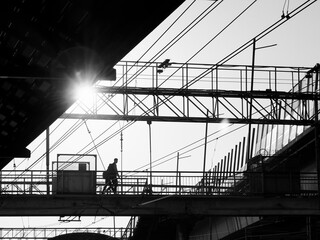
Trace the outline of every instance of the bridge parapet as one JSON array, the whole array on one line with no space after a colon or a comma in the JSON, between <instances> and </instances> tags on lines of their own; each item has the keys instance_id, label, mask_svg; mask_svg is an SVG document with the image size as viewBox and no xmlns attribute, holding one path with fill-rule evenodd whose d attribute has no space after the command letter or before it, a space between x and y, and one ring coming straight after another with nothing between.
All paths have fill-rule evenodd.
<instances>
[{"instance_id":1,"label":"bridge parapet","mask_svg":"<svg viewBox=\"0 0 320 240\"><path fill-rule=\"evenodd\" d=\"M62 235L78 233L90 233L107 235L115 238L124 239L128 239L124 233L124 232L130 230L123 228L114 228L108 227L110 228L0 228L0 235L1 239L7 240L16 239L24 240L33 239L47 239Z\"/></svg>"},{"instance_id":2,"label":"bridge parapet","mask_svg":"<svg viewBox=\"0 0 320 240\"><path fill-rule=\"evenodd\" d=\"M251 172L247 171L239 172L209 172L205 173L201 172L181 171L182 172L170 171L152 171L152 185L150 185L150 172L144 171L121 171L118 180L117 195L188 195L223 196L261 196L265 194L270 195L301 196L317 195L317 174L308 172L304 173L300 172ZM80 184L75 182L71 179L62 179L61 184L62 191L57 192L53 185L52 179L58 175L52 171L49 174L49 182L47 176L48 172L41 170L33 170L31 171L2 171L0 182L0 195L17 194L34 195L46 195L48 192L50 195L61 194L94 194L108 194L102 192L105 182L102 176L103 171L95 171L93 175L96 176L94 190L87 192L80 192L72 191L72 185ZM62 174L61 178L67 178ZM63 191L65 185L67 190ZM79 189L75 185L74 189ZM109 195L114 193L108 193Z\"/></svg>"}]
</instances>

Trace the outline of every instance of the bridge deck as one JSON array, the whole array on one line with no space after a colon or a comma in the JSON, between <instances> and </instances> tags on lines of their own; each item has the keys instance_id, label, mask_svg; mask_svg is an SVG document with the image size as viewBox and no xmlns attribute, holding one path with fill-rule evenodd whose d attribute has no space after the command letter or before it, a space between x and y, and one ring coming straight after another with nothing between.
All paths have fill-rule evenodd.
<instances>
[{"instance_id":1,"label":"bridge deck","mask_svg":"<svg viewBox=\"0 0 320 240\"><path fill-rule=\"evenodd\" d=\"M0 216L98 216L113 215L122 216L145 215L287 215L319 215L319 201L317 191L317 177L316 173L287 172L277 173L255 172L221 172L217 173L187 172L152 172L152 180L149 172L122 172L118 182L117 193L102 194L104 183L101 172L84 172L92 176L81 180L82 173L75 171L69 176L66 171L62 174L51 172L49 177L45 171L28 171L26 172L1 172Z\"/></svg>"},{"instance_id":2,"label":"bridge deck","mask_svg":"<svg viewBox=\"0 0 320 240\"><path fill-rule=\"evenodd\" d=\"M1 201L0 216L108 216L108 215L121 216L158 215L192 216L193 215L201 216L208 215L221 215L228 216L232 215L243 216L284 215L320 215L319 202L318 197L249 197L241 196L237 197L233 196L156 196L140 196L112 195L108 196L102 195L57 195L53 196L29 195L7 195L1 197Z\"/></svg>"},{"instance_id":3,"label":"bridge deck","mask_svg":"<svg viewBox=\"0 0 320 240\"><path fill-rule=\"evenodd\" d=\"M0 233L1 239L6 240L21 239L19 240L36 239L41 239L45 240L62 235L71 234L84 234L88 233L95 234L101 234L114 237L120 239L129 239L129 236L125 234L128 230L131 235L133 228L104 228L106 227L98 228L41 228L29 228L0 228Z\"/></svg>"}]
</instances>

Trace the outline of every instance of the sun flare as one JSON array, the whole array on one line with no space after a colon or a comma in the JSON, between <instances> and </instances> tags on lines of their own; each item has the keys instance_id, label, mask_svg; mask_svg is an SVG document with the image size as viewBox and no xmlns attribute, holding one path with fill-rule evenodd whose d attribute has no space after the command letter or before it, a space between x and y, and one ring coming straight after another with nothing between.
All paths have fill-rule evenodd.
<instances>
[{"instance_id":1,"label":"sun flare","mask_svg":"<svg viewBox=\"0 0 320 240\"><path fill-rule=\"evenodd\" d=\"M82 83L75 87L74 94L74 98L87 106L89 106L93 104L95 94L94 87L93 85L86 83Z\"/></svg>"}]
</instances>

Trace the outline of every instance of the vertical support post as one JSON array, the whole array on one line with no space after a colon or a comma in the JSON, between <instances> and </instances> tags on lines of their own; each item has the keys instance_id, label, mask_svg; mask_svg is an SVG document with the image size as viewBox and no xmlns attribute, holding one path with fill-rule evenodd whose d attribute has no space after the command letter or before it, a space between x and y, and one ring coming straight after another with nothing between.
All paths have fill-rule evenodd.
<instances>
[{"instance_id":1,"label":"vertical support post","mask_svg":"<svg viewBox=\"0 0 320 240\"><path fill-rule=\"evenodd\" d=\"M121 158L121 173L123 170L123 133L121 130L120 137L120 148L121 156L120 154Z\"/></svg>"},{"instance_id":2,"label":"vertical support post","mask_svg":"<svg viewBox=\"0 0 320 240\"><path fill-rule=\"evenodd\" d=\"M233 170L234 184L233 182L234 188L234 192L236 192L236 172L237 156L237 147L239 146L235 145L235 149L234 153L235 151L234 158Z\"/></svg>"},{"instance_id":3,"label":"vertical support post","mask_svg":"<svg viewBox=\"0 0 320 240\"><path fill-rule=\"evenodd\" d=\"M115 216L113 216L113 220L114 228L113 227L114 234L113 235L115 239L116 237L116 223Z\"/></svg>"},{"instance_id":4,"label":"vertical support post","mask_svg":"<svg viewBox=\"0 0 320 240\"><path fill-rule=\"evenodd\" d=\"M320 151L319 129L319 125L318 106L318 101L317 97L315 99L314 105L315 119L315 154L317 170L318 189L318 196L320 192ZM315 68L316 73L315 86L315 90L316 96L317 96L318 95L319 79L319 74L320 66L317 64ZM319 198L319 209L320 207L320 196Z\"/></svg>"},{"instance_id":5,"label":"vertical support post","mask_svg":"<svg viewBox=\"0 0 320 240\"><path fill-rule=\"evenodd\" d=\"M238 145L235 145L235 149L234 162L233 170L234 174L234 176L237 170L236 166L238 165L239 160L237 156L238 152Z\"/></svg>"},{"instance_id":6,"label":"vertical support post","mask_svg":"<svg viewBox=\"0 0 320 240\"><path fill-rule=\"evenodd\" d=\"M248 138L247 147L247 153L246 162L248 162L250 157L250 152L251 152L250 148L251 144L251 127L252 109L252 94L250 97L249 114L248 118L249 118ZM254 37L253 42L253 50L252 61L251 84L251 94L253 90L254 75L255 57L256 44L256 40Z\"/></svg>"},{"instance_id":7,"label":"vertical support post","mask_svg":"<svg viewBox=\"0 0 320 240\"><path fill-rule=\"evenodd\" d=\"M123 172L121 169L120 178L121 190L121 194L125 193L124 192L123 190L124 182L123 184L124 175L123 177Z\"/></svg>"},{"instance_id":8,"label":"vertical support post","mask_svg":"<svg viewBox=\"0 0 320 240\"><path fill-rule=\"evenodd\" d=\"M29 194L32 194L33 190L33 171L31 171L31 178L30 185Z\"/></svg>"},{"instance_id":9,"label":"vertical support post","mask_svg":"<svg viewBox=\"0 0 320 240\"><path fill-rule=\"evenodd\" d=\"M216 115L214 115L218 118L220 114L219 113L219 100L218 102L219 97L217 95L216 97ZM216 83L216 92L218 92L219 85L218 84L218 77L219 79L218 70L218 65L216 68L216 77L215 75L216 79L215 77Z\"/></svg>"},{"instance_id":10,"label":"vertical support post","mask_svg":"<svg viewBox=\"0 0 320 240\"><path fill-rule=\"evenodd\" d=\"M0 196L2 193L2 171L0 171ZM1 235L0 234L0 236L1 236Z\"/></svg>"},{"instance_id":11,"label":"vertical support post","mask_svg":"<svg viewBox=\"0 0 320 240\"><path fill-rule=\"evenodd\" d=\"M178 179L179 175L178 177L179 173L179 169L178 171L179 167L179 152L177 152L177 159L176 174L176 192L178 192ZM179 185L180 190L181 188L181 186Z\"/></svg>"},{"instance_id":12,"label":"vertical support post","mask_svg":"<svg viewBox=\"0 0 320 240\"><path fill-rule=\"evenodd\" d=\"M123 80L123 84L125 87L125 89L127 89L128 81L128 62L126 62L125 67ZM123 99L124 103L124 107L123 105L124 110L122 111L124 111L124 115L126 115L127 117L129 108L128 105L128 94L126 94L122 96L125 98Z\"/></svg>"},{"instance_id":13,"label":"vertical support post","mask_svg":"<svg viewBox=\"0 0 320 240\"><path fill-rule=\"evenodd\" d=\"M226 161L226 156L224 156L223 163L223 172L222 170L223 174L222 180L225 181L223 180L227 177L226 172L226 163L227 159Z\"/></svg>"},{"instance_id":14,"label":"vertical support post","mask_svg":"<svg viewBox=\"0 0 320 240\"><path fill-rule=\"evenodd\" d=\"M238 155L238 160L237 167L237 171L239 171L239 170L241 166L240 167L241 157L241 141L239 142Z\"/></svg>"},{"instance_id":15,"label":"vertical support post","mask_svg":"<svg viewBox=\"0 0 320 240\"><path fill-rule=\"evenodd\" d=\"M205 130L205 137L204 150L204 154L203 169L203 180L205 180L205 176L206 160L207 144L208 123L208 109L207 111L207 118Z\"/></svg>"},{"instance_id":16,"label":"vertical support post","mask_svg":"<svg viewBox=\"0 0 320 240\"><path fill-rule=\"evenodd\" d=\"M180 188L179 189L179 196L181 193L182 187L181 183L182 185L181 178L181 172L180 171L179 176L178 180L179 178L179 183L178 183Z\"/></svg>"},{"instance_id":17,"label":"vertical support post","mask_svg":"<svg viewBox=\"0 0 320 240\"><path fill-rule=\"evenodd\" d=\"M253 156L253 152L255 137L255 128L253 128L252 131L251 141L250 156L248 157L252 158Z\"/></svg>"},{"instance_id":18,"label":"vertical support post","mask_svg":"<svg viewBox=\"0 0 320 240\"><path fill-rule=\"evenodd\" d=\"M229 175L230 163L230 152L228 152L228 154L226 166L226 179Z\"/></svg>"},{"instance_id":19,"label":"vertical support post","mask_svg":"<svg viewBox=\"0 0 320 240\"><path fill-rule=\"evenodd\" d=\"M147 123L149 126L149 141L150 157L149 167L150 172L149 177L150 177L149 182L151 188L152 184L152 150L151 135L151 123L152 123L151 121L147 121Z\"/></svg>"},{"instance_id":20,"label":"vertical support post","mask_svg":"<svg viewBox=\"0 0 320 240\"><path fill-rule=\"evenodd\" d=\"M233 155L234 149L231 149L230 158L230 169L229 170L230 174L228 175L232 176L233 172L233 166L234 162Z\"/></svg>"},{"instance_id":21,"label":"vertical support post","mask_svg":"<svg viewBox=\"0 0 320 240\"><path fill-rule=\"evenodd\" d=\"M214 87L213 76L213 70L211 70L210 78L211 80L211 91L213 92ZM212 109L213 117L217 117L215 115L215 107L214 98L212 98Z\"/></svg>"},{"instance_id":22,"label":"vertical support post","mask_svg":"<svg viewBox=\"0 0 320 240\"><path fill-rule=\"evenodd\" d=\"M50 162L49 156L50 148L50 144L49 137L50 133L49 126L46 130L46 175L47 195L51 194L50 193L50 186L49 182L50 176L49 168Z\"/></svg>"},{"instance_id":23,"label":"vertical support post","mask_svg":"<svg viewBox=\"0 0 320 240\"><path fill-rule=\"evenodd\" d=\"M245 147L246 138L244 136L243 138L243 142L241 143L243 143L242 147L241 162L241 167L240 165L241 169L244 165L244 161Z\"/></svg>"},{"instance_id":24,"label":"vertical support post","mask_svg":"<svg viewBox=\"0 0 320 240\"><path fill-rule=\"evenodd\" d=\"M243 71L244 70L240 70L240 90L242 93L243 89L243 73L242 75ZM241 112L244 117L244 109L243 102L243 98L241 98Z\"/></svg>"},{"instance_id":25,"label":"vertical support post","mask_svg":"<svg viewBox=\"0 0 320 240\"><path fill-rule=\"evenodd\" d=\"M218 162L217 166L216 175L216 184L215 188L221 187L220 186L220 182L221 176L220 178L221 174L221 162Z\"/></svg>"},{"instance_id":26,"label":"vertical support post","mask_svg":"<svg viewBox=\"0 0 320 240\"><path fill-rule=\"evenodd\" d=\"M186 65L186 77L185 75L186 79L185 86L186 86L186 90L188 90L189 86L189 66L187 62ZM189 98L185 98L187 99L187 115L189 118L190 114L190 109L189 102Z\"/></svg>"}]
</instances>

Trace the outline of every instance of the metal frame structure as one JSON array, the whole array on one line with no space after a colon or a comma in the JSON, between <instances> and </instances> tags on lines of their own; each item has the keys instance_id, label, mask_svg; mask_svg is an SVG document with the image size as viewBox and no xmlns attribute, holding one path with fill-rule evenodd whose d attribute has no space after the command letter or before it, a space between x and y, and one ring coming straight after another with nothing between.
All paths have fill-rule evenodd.
<instances>
[{"instance_id":1,"label":"metal frame structure","mask_svg":"<svg viewBox=\"0 0 320 240\"><path fill-rule=\"evenodd\" d=\"M132 231L132 229L124 228L106 228L101 228L46 228L0 228L0 235L1 239L7 240L14 239L26 240L31 239L47 239L58 236L67 234L78 233L93 233L106 235L119 238L120 239L128 239L128 236L124 235L126 231Z\"/></svg>"},{"instance_id":2,"label":"metal frame structure","mask_svg":"<svg viewBox=\"0 0 320 240\"><path fill-rule=\"evenodd\" d=\"M263 196L265 193L265 176L272 180L276 185L285 182L296 188L287 187L280 192L274 192L275 195L284 196L315 196L317 185L317 174L314 172L286 172L266 173L262 171L234 171L228 167L222 169L218 169L214 172L209 171L204 174L203 172L179 171L152 171L152 187L149 183L150 177L150 172L144 171L120 172L120 177L118 180L117 195L130 196L142 196L146 195L167 196L183 196L187 197L202 196L212 197L223 196ZM46 171L34 171L20 172L16 171L16 176L12 175L9 171L2 171L1 186L0 196L11 195L47 195L47 188L48 183L51 187L50 195L68 196L68 194L57 194L52 191L52 182L46 182ZM103 194L102 189L105 183L102 177L102 170L97 173L96 194L100 195ZM113 193L105 193L104 196L113 195ZM91 192L86 195L93 195Z\"/></svg>"},{"instance_id":3,"label":"metal frame structure","mask_svg":"<svg viewBox=\"0 0 320 240\"><path fill-rule=\"evenodd\" d=\"M67 112L60 117L71 119L92 119L138 121L204 122L218 123L224 121L232 123L312 125L315 120L315 102L320 100L320 95L315 89L315 80L310 68L303 67L261 66L254 66L254 69L250 66L240 65L216 65L171 63L162 73L158 72L160 63L137 62L120 62L117 71L121 76L113 87L109 87L102 84L96 87L96 95L93 103L89 106L78 101L78 107L72 112ZM254 70L254 78L250 78Z\"/></svg>"}]
</instances>

